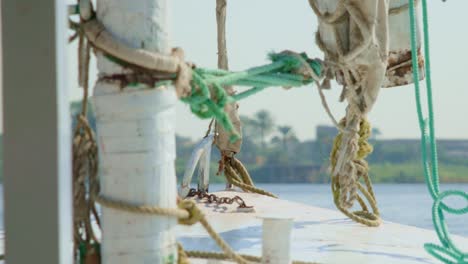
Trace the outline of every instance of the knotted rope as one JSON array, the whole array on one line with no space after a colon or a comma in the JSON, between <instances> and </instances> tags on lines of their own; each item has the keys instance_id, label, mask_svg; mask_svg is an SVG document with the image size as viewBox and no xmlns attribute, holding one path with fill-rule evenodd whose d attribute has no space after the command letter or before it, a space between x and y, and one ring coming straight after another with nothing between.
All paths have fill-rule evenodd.
<instances>
[{"instance_id":1,"label":"knotted rope","mask_svg":"<svg viewBox=\"0 0 468 264\"><path fill-rule=\"evenodd\" d=\"M187 96L190 91L191 69L191 65L184 62L184 53L182 49L178 48L173 48L171 55L168 55L130 47L116 40L97 19L93 18L80 24L88 40L92 43L93 47L105 53L108 58L112 59L120 64L129 68L135 68L154 74L167 74L166 78L170 80L174 80L176 91L179 97Z\"/></svg>"},{"instance_id":2,"label":"knotted rope","mask_svg":"<svg viewBox=\"0 0 468 264\"><path fill-rule=\"evenodd\" d=\"M197 223L201 224L210 236L222 250L224 253L198 251L185 251L180 244L178 244L179 260L178 264L189 264L188 257L199 258L225 260L234 260L236 263L245 264L252 262L261 262L261 258L256 256L242 255L236 253L222 238L213 228L209 223L201 210L196 205L194 201L190 200L180 200L178 203L178 208L163 208L155 206L141 205L136 205L121 201L111 199L95 194L95 201L106 207L127 212L148 215L158 215L175 217L179 219L179 224L186 225L192 225ZM313 264L313 262L294 261L295 264Z\"/></svg>"},{"instance_id":3,"label":"knotted rope","mask_svg":"<svg viewBox=\"0 0 468 264\"><path fill-rule=\"evenodd\" d=\"M442 201L448 197L456 197L464 199L468 202L468 193L458 190L449 190L441 192L439 188L439 176L437 150L434 119L434 112L432 94L432 85L430 63L429 32L428 13L426 0L422 0L422 9L424 40L424 54L426 65L426 88L427 98L428 118L424 117L422 107L420 86L419 82L414 82L416 103L419 125L421 133L421 150L425 180L429 190L430 194L434 201L432 209L432 216L433 224L439 239L442 245L438 245L433 243L426 243L424 246L427 252L439 260L445 263L455 263L457 264L468 263L468 252L463 250L456 246L450 235L445 219L444 212L451 214L459 215L468 214L468 205L461 208L453 208ZM417 69L418 61L416 53L417 49L417 39L416 10L414 0L409 0L409 6L410 10L409 14L410 18L411 34L412 63L413 69ZM413 76L414 80L419 80L419 71L413 71ZM430 146L430 160L428 160L428 146Z\"/></svg>"},{"instance_id":4,"label":"knotted rope","mask_svg":"<svg viewBox=\"0 0 468 264\"><path fill-rule=\"evenodd\" d=\"M310 5L319 19L319 28L333 34L326 39L330 42L325 43L320 29L316 33L316 43L325 54L324 71L325 82L321 85L327 85L330 79L335 78L344 85L341 100L347 99L348 103L345 119L339 124L332 118L340 133L335 140L331 156L332 168L332 187L335 203L338 209L357 222L376 227L380 222L373 192L365 192L363 187L358 183L358 179L362 177L365 181L368 189L372 190L367 171L368 165L363 158L370 153L367 142L368 130L366 116L375 102L385 73L388 49L387 39L382 37L384 33L376 34L377 29L385 33L388 13L386 2L379 0L371 3L355 2L344 0L338 1L336 8L333 12L321 12L317 0L309 0ZM358 194L359 189L369 201L374 212L373 216L369 215L362 199ZM357 199L364 211L350 214L349 210ZM348 35L348 39L344 39L340 34L344 29L348 30L353 29L353 33ZM368 17L364 15L363 9L368 7L368 13Z\"/></svg>"},{"instance_id":5,"label":"knotted rope","mask_svg":"<svg viewBox=\"0 0 468 264\"><path fill-rule=\"evenodd\" d=\"M177 93L182 100L190 105L191 111L197 116L203 119L215 118L222 127L231 134L230 142L235 142L239 137L238 131L235 131L233 124L224 110L225 106L252 95L268 87L275 86L296 87L305 85L321 79L321 62L317 60L311 60L303 53L298 55L291 52L286 52L270 54L271 64L252 68L239 72L233 72L218 69L212 70L201 68L192 69L194 66L184 61L183 51L178 48L174 49L171 55L167 55L130 47L116 40L95 17L93 13L89 20L83 21L79 24L71 23L71 29L81 30L94 48L103 52L108 58L124 67L131 68L137 73L148 74L150 79L161 81L174 81ZM225 91L222 86L233 86L231 85L255 87L251 89L238 94L232 95ZM301 69L310 67L315 71L312 75L301 74ZM131 77L132 81L141 82L140 78ZM305 61L308 65L303 65Z\"/></svg>"},{"instance_id":6,"label":"knotted rope","mask_svg":"<svg viewBox=\"0 0 468 264\"><path fill-rule=\"evenodd\" d=\"M192 74L192 88L191 95L180 100L189 104L192 112L201 119L215 118L218 123L226 130L232 132L231 142L235 141L240 137L234 129L232 122L224 111L226 104L232 103L248 97L263 90L268 87L276 86L297 87L309 84L321 78L321 61L309 59L305 53L297 54L290 52L283 52L279 53L271 53L269 57L272 63L238 72L233 72L220 69L216 69L194 68ZM230 86L230 85L255 87L240 93L231 95L226 92L223 86ZM313 70L313 75L309 74L304 74L304 67L311 67ZM308 65L303 65L305 61Z\"/></svg>"},{"instance_id":7,"label":"knotted rope","mask_svg":"<svg viewBox=\"0 0 468 264\"><path fill-rule=\"evenodd\" d=\"M224 174L228 182L229 183L240 188L245 191L255 193L272 197L277 199L277 196L272 193L254 186L253 182L250 175L244 165L237 159L233 157L229 158L226 157L224 161Z\"/></svg>"},{"instance_id":8,"label":"knotted rope","mask_svg":"<svg viewBox=\"0 0 468 264\"><path fill-rule=\"evenodd\" d=\"M342 177L338 174L332 176L332 190L334 202L338 209L351 219L359 223L369 226L378 226L380 223L380 216L371 182L368 173L369 168L365 158L367 156L372 152L372 147L367 141L370 136L371 129L367 120L363 119L360 123L360 128L358 133L359 137L356 156L350 165L355 172L356 178ZM337 165L338 157L338 151L344 133L339 133L337 137L335 138L331 154L331 167L333 171ZM360 211L351 212L349 209L351 199L357 199L361 207ZM372 212L370 212L363 198L356 191L356 193L350 190L352 186L356 186L362 193L372 208ZM360 178L364 179L366 189L359 181ZM351 195L355 195L355 197L347 197L348 192ZM345 120L342 120L341 124L345 124Z\"/></svg>"},{"instance_id":9,"label":"knotted rope","mask_svg":"<svg viewBox=\"0 0 468 264\"><path fill-rule=\"evenodd\" d=\"M89 73L90 51L90 43L86 40L82 31L78 29L76 37L71 37L70 42L79 37L78 52L78 82L83 90L83 98L81 104L81 111L76 118L77 124L74 131L72 146L73 170L73 197L74 241L74 254L79 253L79 257L80 263L87 263L93 259L99 258L98 240L91 225L92 216L100 227L100 219L96 209L93 197L88 196L88 183L90 188L96 188L93 182L97 180L98 166L97 157L98 149L94 133L87 119L88 107ZM92 191L98 191L93 189Z\"/></svg>"},{"instance_id":10,"label":"knotted rope","mask_svg":"<svg viewBox=\"0 0 468 264\"><path fill-rule=\"evenodd\" d=\"M183 200L179 201L178 206L180 208L163 208L155 206L143 205L137 205L104 197L96 194L95 197L95 201L106 207L131 213L150 215L158 215L174 217L179 219L179 224L188 225L192 225L199 222L216 243L222 250L228 259L236 261L238 263L247 263L247 261L237 254L217 233L208 222L202 211L196 206L195 202L188 200ZM183 253L181 253L182 257L183 261ZM179 252L182 252L179 248Z\"/></svg>"}]
</instances>

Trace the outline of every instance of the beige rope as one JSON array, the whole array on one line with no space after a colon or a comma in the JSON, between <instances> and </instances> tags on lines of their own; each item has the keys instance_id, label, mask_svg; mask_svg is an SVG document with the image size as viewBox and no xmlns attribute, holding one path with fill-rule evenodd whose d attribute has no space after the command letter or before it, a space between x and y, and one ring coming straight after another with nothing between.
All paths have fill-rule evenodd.
<instances>
[{"instance_id":1,"label":"beige rope","mask_svg":"<svg viewBox=\"0 0 468 264\"><path fill-rule=\"evenodd\" d=\"M380 88L375 85L369 86L367 81L369 77L375 82L384 76L384 70L381 74L376 69L386 63L385 47L380 47L374 43L373 33L376 29L376 23L373 19L369 19L364 16L362 9L366 7L377 10L384 7L381 0L366 4L344 0L339 1L335 10L331 14L326 12L321 13L316 0L309 0L310 5L321 23L329 25L335 41L334 50L328 47L322 39L320 30L316 35L316 43L325 54L326 78L340 77L344 85L342 96L347 99L349 104L346 114L346 122L338 124L325 103L324 96L319 87L320 96L327 113L339 130L341 135L333 157L335 158L332 173L340 187L340 206L344 208L350 208L358 197L358 186L357 181L358 165L354 163L354 158L357 154L359 137L358 133L360 120L363 119L374 103L376 98L374 90ZM346 47L338 29L348 22L348 28L354 28ZM369 61L369 65L365 65L361 61ZM374 13L375 17L381 13ZM379 67L372 67L377 63Z\"/></svg>"},{"instance_id":2,"label":"beige rope","mask_svg":"<svg viewBox=\"0 0 468 264\"><path fill-rule=\"evenodd\" d=\"M188 200L183 200L179 202L179 209L171 208L163 208L151 206L139 205L134 205L123 202L105 198L101 196L97 196L95 200L103 206L118 210L134 213L142 214L171 216L179 218L179 224L192 225L198 222L202 225L210 236L222 250L225 253L197 251L185 251L180 244L178 244L179 260L179 264L189 264L187 257L198 258L224 260L232 260L237 263L244 264L251 262L261 262L261 258L254 256L237 254L219 235L211 226L203 213L196 205L194 201ZM292 264L315 264L316 262L293 261Z\"/></svg>"},{"instance_id":3,"label":"beige rope","mask_svg":"<svg viewBox=\"0 0 468 264\"><path fill-rule=\"evenodd\" d=\"M328 70L327 65L323 63L324 67L322 71L321 76L318 76L307 61L303 57L296 53L288 51L284 51L283 53L286 53L295 57L300 61L302 66L297 73L303 75L307 78L313 79L317 86L322 105L333 124L338 128L338 130L342 131L342 127L338 123L336 119L332 113L330 109L324 93L323 94L324 85L319 82L325 77ZM325 78L325 83L327 80Z\"/></svg>"},{"instance_id":4,"label":"beige rope","mask_svg":"<svg viewBox=\"0 0 468 264\"><path fill-rule=\"evenodd\" d=\"M191 79L191 66L184 62L184 54L181 48L174 48L171 55L167 55L148 51L143 49L138 49L127 46L115 39L105 28L100 22L95 19L89 20L80 24L88 40L92 43L94 47L114 57L127 62L129 66L134 65L147 70L171 74L177 74L175 85L178 96L181 97L187 96L191 91L190 83Z\"/></svg>"},{"instance_id":5,"label":"beige rope","mask_svg":"<svg viewBox=\"0 0 468 264\"><path fill-rule=\"evenodd\" d=\"M364 158L372 152L372 148L367 141L370 136L370 125L366 120L362 120L360 124L358 147L357 154L353 161L353 165L356 170L357 177L353 183L342 183L343 178L338 175L332 175L332 189L334 202L338 209L354 221L369 226L379 226L381 222L380 215L372 186L368 172L368 165ZM340 147L343 134L341 132L335 139L331 155L331 165L333 170L337 164L339 145ZM348 209L352 206L351 201L355 199L358 201L362 209L361 211L352 212ZM351 185L355 185L368 201L371 207L372 212L369 211L363 197L353 190L349 190ZM357 181L361 178L363 178L366 186L366 189ZM346 120L341 120L343 124Z\"/></svg>"},{"instance_id":6,"label":"beige rope","mask_svg":"<svg viewBox=\"0 0 468 264\"><path fill-rule=\"evenodd\" d=\"M115 200L101 196L96 196L95 201L99 203L103 206L117 210L133 213L149 215L161 215L179 218L181 224L191 225L199 222L220 248L221 248L228 258L242 264L246 264L248 262L235 252L219 235L212 227L209 223L201 210L196 205L192 200L183 200L179 202L179 208L163 208L155 206L141 205L136 205L121 201Z\"/></svg>"},{"instance_id":7,"label":"beige rope","mask_svg":"<svg viewBox=\"0 0 468 264\"><path fill-rule=\"evenodd\" d=\"M272 197L277 199L277 196L272 193L259 188L255 187L248 172L241 162L235 158L231 158L225 162L224 169L224 173L228 182L233 185L238 187L245 191L255 193Z\"/></svg>"},{"instance_id":8,"label":"beige rope","mask_svg":"<svg viewBox=\"0 0 468 264\"><path fill-rule=\"evenodd\" d=\"M150 215L161 215L174 217L182 219L185 219L189 217L189 215L186 210L179 209L173 208L162 208L153 206L141 205L136 205L130 204L126 202L115 200L100 195L95 197L95 201L105 207L113 209L130 213L134 213Z\"/></svg>"},{"instance_id":9,"label":"beige rope","mask_svg":"<svg viewBox=\"0 0 468 264\"><path fill-rule=\"evenodd\" d=\"M241 176L242 182L246 183L245 184L253 186L254 184L252 179L246 168L237 158L233 158L231 162L230 163L235 171Z\"/></svg>"},{"instance_id":10,"label":"beige rope","mask_svg":"<svg viewBox=\"0 0 468 264\"><path fill-rule=\"evenodd\" d=\"M215 260L227 260L230 258L223 253L214 252L194 251L186 251L187 256L194 258L210 259ZM246 260L250 261L251 262L259 263L263 260L262 259L261 257L249 255L242 254L239 256L241 256ZM318 262L295 261L294 261L292 261L292 264L318 264Z\"/></svg>"},{"instance_id":11,"label":"beige rope","mask_svg":"<svg viewBox=\"0 0 468 264\"><path fill-rule=\"evenodd\" d=\"M72 146L73 162L73 204L74 208L73 213L74 245L74 253L77 254L79 245L84 245L87 249L93 249L98 240L91 225L91 216L94 216L98 225L100 225L100 219L95 206L93 199L87 195L87 191L86 184L96 177L98 169L97 156L98 150L94 134L87 120L87 112L89 80L90 44L85 39L82 32L78 32L79 37L78 56L79 85L83 88L83 95L81 112L77 117L77 124L74 133ZM92 250L86 252L86 259L91 258L99 258L99 252Z\"/></svg>"},{"instance_id":12,"label":"beige rope","mask_svg":"<svg viewBox=\"0 0 468 264\"><path fill-rule=\"evenodd\" d=\"M179 243L177 243L178 251L178 264L190 264L189 256L188 256L186 251L184 250L183 246Z\"/></svg>"}]
</instances>

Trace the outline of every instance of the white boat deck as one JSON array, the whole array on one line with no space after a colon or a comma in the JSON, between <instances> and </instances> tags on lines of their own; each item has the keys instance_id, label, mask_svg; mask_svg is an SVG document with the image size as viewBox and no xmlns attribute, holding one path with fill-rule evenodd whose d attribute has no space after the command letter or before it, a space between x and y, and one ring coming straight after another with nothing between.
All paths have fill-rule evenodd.
<instances>
[{"instance_id":1,"label":"white boat deck","mask_svg":"<svg viewBox=\"0 0 468 264\"><path fill-rule=\"evenodd\" d=\"M219 196L241 196L249 206L254 206L256 212L250 213L242 213L236 212L237 204L219 206L198 202L216 231L230 244L236 252L260 256L262 245L262 225L261 216L277 215L294 218L291 253L293 260L312 261L323 263L396 263L400 264L439 263L424 250L423 243L434 242L439 244L435 232L428 230L384 221L381 226L376 228L368 227L355 223L348 219L338 211L308 206L301 204L255 194L230 191L213 193ZM220 250L199 224L189 227L180 225L177 232L185 250L219 251ZM463 245L468 245L468 238L453 236L454 241L464 249ZM197 260L192 263L217 263L204 260Z\"/></svg>"}]
</instances>

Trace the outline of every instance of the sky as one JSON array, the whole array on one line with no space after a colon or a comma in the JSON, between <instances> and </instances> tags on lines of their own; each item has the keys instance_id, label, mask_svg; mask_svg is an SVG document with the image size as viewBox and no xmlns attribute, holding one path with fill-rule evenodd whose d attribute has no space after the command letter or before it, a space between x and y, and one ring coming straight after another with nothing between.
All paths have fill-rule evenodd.
<instances>
[{"instance_id":1,"label":"sky","mask_svg":"<svg viewBox=\"0 0 468 264\"><path fill-rule=\"evenodd\" d=\"M227 43L230 70L242 70L255 66L267 64L267 54L272 51L278 52L286 49L301 52L305 51L311 57L322 58L322 54L315 44L314 35L317 29L316 17L310 7L307 0L252 0L248 1L228 1L227 14ZM468 2L462 0L454 1L429 0L430 40L434 104L436 113L435 120L437 137L447 139L468 139L468 122L464 121L468 113L468 79L465 79L468 56L468 37L466 33ZM265 109L272 113L277 124L292 126L297 136L302 140L315 138L315 126L320 125L332 125L323 108L316 87L311 85L303 87L286 90L279 87L273 87L240 102L240 115L253 116L258 110ZM187 59L202 67L217 68L215 0L171 0L171 31L172 45L184 48ZM418 126L413 85L381 90L378 101L369 115L370 122L382 132L381 138L418 138L420 134ZM202 138L210 120L200 120L191 113L187 105L177 103L177 133L195 139ZM81 91L76 84L76 43L68 46L69 62L69 72L72 100L81 98ZM337 119L343 117L346 104L337 102L342 88L335 84L331 90L325 91L330 106ZM94 59L91 66L91 76L97 76Z\"/></svg>"}]
</instances>

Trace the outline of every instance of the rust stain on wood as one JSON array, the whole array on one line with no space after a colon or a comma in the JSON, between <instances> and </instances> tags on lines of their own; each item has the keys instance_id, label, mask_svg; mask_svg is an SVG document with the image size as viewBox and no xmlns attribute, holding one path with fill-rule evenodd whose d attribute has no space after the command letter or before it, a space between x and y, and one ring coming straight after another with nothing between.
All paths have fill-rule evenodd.
<instances>
[{"instance_id":1,"label":"rust stain on wood","mask_svg":"<svg viewBox=\"0 0 468 264\"><path fill-rule=\"evenodd\" d=\"M411 50L401 50L397 51L391 51L389 52L387 69L386 76L382 85L385 88L401 86L413 83L413 79L412 54ZM424 77L424 60L422 55L420 49L418 49L418 69L420 73L420 79L422 80Z\"/></svg>"}]
</instances>

